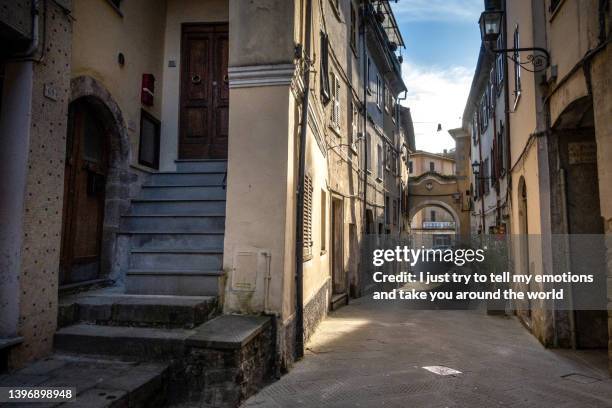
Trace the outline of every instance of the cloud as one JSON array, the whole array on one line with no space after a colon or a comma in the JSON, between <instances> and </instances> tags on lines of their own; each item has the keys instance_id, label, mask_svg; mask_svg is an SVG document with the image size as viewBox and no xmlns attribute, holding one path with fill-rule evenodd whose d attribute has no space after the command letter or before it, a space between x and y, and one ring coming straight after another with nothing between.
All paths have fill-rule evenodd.
<instances>
[{"instance_id":1,"label":"cloud","mask_svg":"<svg viewBox=\"0 0 612 408\"><path fill-rule=\"evenodd\" d=\"M430 21L468 21L473 22L477 20L484 8L484 4L483 0L400 0L396 3L391 4L397 19L401 22Z\"/></svg>"},{"instance_id":2,"label":"cloud","mask_svg":"<svg viewBox=\"0 0 612 408\"><path fill-rule=\"evenodd\" d=\"M402 103L410 108L415 128L417 149L437 152L454 147L454 141L447 132L449 129L461 127L461 119L472 81L473 73L471 69L461 66L454 66L449 68L423 67L405 61L403 65L403 77L408 89L407 99ZM442 125L443 132L436 132L438 122Z\"/></svg>"}]
</instances>

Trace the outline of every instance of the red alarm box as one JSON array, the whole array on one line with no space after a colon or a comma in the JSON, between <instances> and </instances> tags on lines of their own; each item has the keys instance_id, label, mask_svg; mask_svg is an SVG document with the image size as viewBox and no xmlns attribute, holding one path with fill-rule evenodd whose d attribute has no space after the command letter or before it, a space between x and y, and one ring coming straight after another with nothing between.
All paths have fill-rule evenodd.
<instances>
[{"instance_id":1,"label":"red alarm box","mask_svg":"<svg viewBox=\"0 0 612 408\"><path fill-rule=\"evenodd\" d=\"M153 106L154 102L154 98L155 78L153 74L142 74L141 103L146 106Z\"/></svg>"}]
</instances>

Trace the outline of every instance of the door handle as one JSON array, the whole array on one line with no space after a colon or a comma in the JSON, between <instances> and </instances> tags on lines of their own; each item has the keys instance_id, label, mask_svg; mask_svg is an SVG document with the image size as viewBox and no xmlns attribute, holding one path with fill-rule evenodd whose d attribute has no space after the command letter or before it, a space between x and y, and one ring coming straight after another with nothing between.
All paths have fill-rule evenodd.
<instances>
[{"instance_id":1,"label":"door handle","mask_svg":"<svg viewBox=\"0 0 612 408\"><path fill-rule=\"evenodd\" d=\"M193 84L200 84L201 82L201 76L197 74L193 74L191 80Z\"/></svg>"}]
</instances>

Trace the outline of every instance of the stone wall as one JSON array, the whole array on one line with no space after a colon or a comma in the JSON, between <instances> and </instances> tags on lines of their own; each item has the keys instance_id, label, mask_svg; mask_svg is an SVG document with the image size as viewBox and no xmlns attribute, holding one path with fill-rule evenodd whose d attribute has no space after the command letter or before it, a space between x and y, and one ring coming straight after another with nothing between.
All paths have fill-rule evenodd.
<instances>
[{"instance_id":1,"label":"stone wall","mask_svg":"<svg viewBox=\"0 0 612 408\"><path fill-rule=\"evenodd\" d=\"M67 113L70 94L70 70L72 23L70 17L54 2L48 2L44 29L45 47L33 66L34 76L31 113L30 145L27 163L28 169L25 195L26 199L23 217L23 241L21 254L22 260L20 275L21 300L18 334L24 338L24 342L12 356L12 365L18 366L30 360L46 355L51 351L57 316L58 276L61 238Z\"/></svg>"},{"instance_id":2,"label":"stone wall","mask_svg":"<svg viewBox=\"0 0 612 408\"><path fill-rule=\"evenodd\" d=\"M175 398L180 399L186 398L191 402L196 402L203 407L235 407L262 388L273 376L275 367L274 362L275 355L274 350L275 338L273 325L269 322L261 332L241 348L214 348L210 347L202 348L195 346L188 348L183 372L174 388Z\"/></svg>"},{"instance_id":3,"label":"stone wall","mask_svg":"<svg viewBox=\"0 0 612 408\"><path fill-rule=\"evenodd\" d=\"M304 307L304 343L307 342L315 331L319 324L327 315L331 294L331 280L328 280Z\"/></svg>"}]
</instances>

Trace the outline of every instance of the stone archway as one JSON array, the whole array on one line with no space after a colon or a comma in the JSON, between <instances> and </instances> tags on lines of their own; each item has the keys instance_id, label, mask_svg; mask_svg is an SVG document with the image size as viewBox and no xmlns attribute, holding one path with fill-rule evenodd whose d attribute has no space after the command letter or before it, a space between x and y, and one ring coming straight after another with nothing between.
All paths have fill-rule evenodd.
<instances>
[{"instance_id":1,"label":"stone archway","mask_svg":"<svg viewBox=\"0 0 612 408\"><path fill-rule=\"evenodd\" d=\"M470 234L470 221L469 212L462 208L462 194L459 190L456 176L444 176L433 172L429 172L421 175L421 176L410 179L408 187L409 191L408 210L408 216L411 221L417 212L426 207L436 207L441 208L451 214L456 222L456 235L467 236Z\"/></svg>"},{"instance_id":2,"label":"stone archway","mask_svg":"<svg viewBox=\"0 0 612 408\"><path fill-rule=\"evenodd\" d=\"M453 218L455 222L455 233L460 235L461 227L461 220L459 215L456 210L452 206L445 202L440 200L434 199L427 199L423 200L419 200L418 204L411 208L409 214L410 219L420 211L425 208L430 207L435 207L440 208L448 212Z\"/></svg>"},{"instance_id":3,"label":"stone archway","mask_svg":"<svg viewBox=\"0 0 612 408\"><path fill-rule=\"evenodd\" d=\"M121 110L109 91L97 80L88 76L80 76L72 79L70 103L85 100L94 107L101 120L105 124L109 139L109 161L104 208L104 216L101 254L101 276L116 279L113 272L117 242L117 233L120 227L120 215L126 211L129 205L129 195L130 173L129 169L130 147L128 132Z\"/></svg>"}]
</instances>

